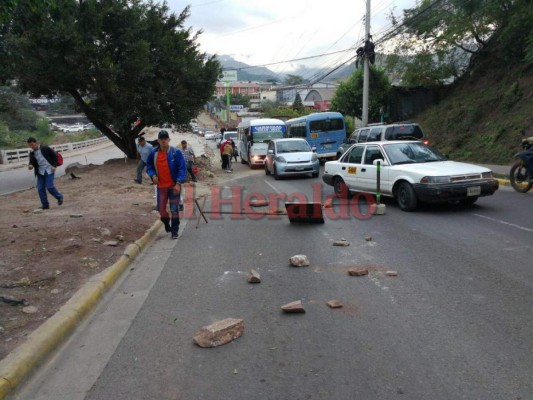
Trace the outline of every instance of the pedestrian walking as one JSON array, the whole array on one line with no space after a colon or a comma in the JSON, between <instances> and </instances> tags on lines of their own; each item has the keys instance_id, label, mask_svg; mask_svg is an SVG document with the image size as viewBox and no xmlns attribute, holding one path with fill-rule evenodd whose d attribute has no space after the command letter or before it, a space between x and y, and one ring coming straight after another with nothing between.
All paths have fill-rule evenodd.
<instances>
[{"instance_id":1,"label":"pedestrian walking","mask_svg":"<svg viewBox=\"0 0 533 400\"><path fill-rule=\"evenodd\" d=\"M229 138L223 142L220 147L222 158L222 169L226 170L226 172L232 172L231 164L231 160L233 155L234 147L234 143L231 138Z\"/></svg>"},{"instance_id":2,"label":"pedestrian walking","mask_svg":"<svg viewBox=\"0 0 533 400\"><path fill-rule=\"evenodd\" d=\"M143 136L138 139L137 150L137 176L134 180L137 184L142 184L142 174L145 167L147 159L150 153L153 149L153 147L149 142L148 144Z\"/></svg>"},{"instance_id":3,"label":"pedestrian walking","mask_svg":"<svg viewBox=\"0 0 533 400\"><path fill-rule=\"evenodd\" d=\"M33 137L29 137L27 140L27 144L32 150L29 155L29 159L28 170L34 170L37 181L37 187L42 209L49 209L49 204L47 194L47 190L57 201L60 207L63 203L64 197L57 189L54 185L54 177L56 169L58 165L58 155L53 149L48 146L39 144L37 140Z\"/></svg>"},{"instance_id":4,"label":"pedestrian walking","mask_svg":"<svg viewBox=\"0 0 533 400\"><path fill-rule=\"evenodd\" d=\"M157 205L161 220L165 226L166 232L171 232L171 239L178 239L178 234L180 221L179 218L179 209L181 190L181 184L185 182L187 174L186 163L183 154L180 150L170 146L170 139L167 130L161 130L158 135L158 139L159 147L152 150L147 160L147 173L150 177L157 188ZM170 210L170 216L167 208L167 204Z\"/></svg>"},{"instance_id":5,"label":"pedestrian walking","mask_svg":"<svg viewBox=\"0 0 533 400\"><path fill-rule=\"evenodd\" d=\"M196 157L194 151L191 146L189 147L186 140L182 140L181 143L182 148L181 149L186 162L186 167L188 172L191 176L191 178L193 182L197 182L197 179L193 171L193 167L196 162Z\"/></svg>"}]
</instances>

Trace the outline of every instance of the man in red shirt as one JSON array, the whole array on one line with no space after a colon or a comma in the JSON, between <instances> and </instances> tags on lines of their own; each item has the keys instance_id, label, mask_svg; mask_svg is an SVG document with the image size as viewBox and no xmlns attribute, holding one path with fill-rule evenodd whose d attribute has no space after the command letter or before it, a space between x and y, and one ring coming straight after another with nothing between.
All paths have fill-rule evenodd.
<instances>
[{"instance_id":1,"label":"man in red shirt","mask_svg":"<svg viewBox=\"0 0 533 400\"><path fill-rule=\"evenodd\" d=\"M159 212L166 231L171 233L172 239L178 239L179 222L179 206L181 190L181 184L185 182L187 173L185 160L181 151L169 145L170 139L167 130L161 130L158 135L158 140L159 146L153 149L147 160L147 173L157 187L157 203ZM167 210L167 204L169 205L170 215Z\"/></svg>"}]
</instances>

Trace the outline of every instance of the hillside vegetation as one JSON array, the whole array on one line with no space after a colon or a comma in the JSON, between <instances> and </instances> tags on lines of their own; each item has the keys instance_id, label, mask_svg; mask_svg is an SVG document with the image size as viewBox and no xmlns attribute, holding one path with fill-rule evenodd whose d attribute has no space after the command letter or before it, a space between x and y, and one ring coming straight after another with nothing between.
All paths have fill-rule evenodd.
<instances>
[{"instance_id":1,"label":"hillside vegetation","mask_svg":"<svg viewBox=\"0 0 533 400\"><path fill-rule=\"evenodd\" d=\"M532 56L533 38L532 27L533 13L530 1L516 1L516 6L506 22L494 34L483 51L472 58L466 73L450 87L442 90L439 104L416 116L417 122L421 123L433 144L440 150L454 159L485 163L510 164L513 154L520 150L520 143L523 138L533 136L533 54Z\"/></svg>"}]
</instances>

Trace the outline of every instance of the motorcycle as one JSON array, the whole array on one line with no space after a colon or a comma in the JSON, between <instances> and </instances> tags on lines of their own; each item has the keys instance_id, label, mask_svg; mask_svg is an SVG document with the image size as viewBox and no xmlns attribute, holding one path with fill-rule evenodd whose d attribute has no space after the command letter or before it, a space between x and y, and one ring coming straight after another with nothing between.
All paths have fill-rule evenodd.
<instances>
[{"instance_id":1,"label":"motorcycle","mask_svg":"<svg viewBox=\"0 0 533 400\"><path fill-rule=\"evenodd\" d=\"M515 154L516 161L511 168L510 173L510 181L512 186L517 192L524 193L528 192L533 186L533 137L522 140L522 147L525 151Z\"/></svg>"}]
</instances>

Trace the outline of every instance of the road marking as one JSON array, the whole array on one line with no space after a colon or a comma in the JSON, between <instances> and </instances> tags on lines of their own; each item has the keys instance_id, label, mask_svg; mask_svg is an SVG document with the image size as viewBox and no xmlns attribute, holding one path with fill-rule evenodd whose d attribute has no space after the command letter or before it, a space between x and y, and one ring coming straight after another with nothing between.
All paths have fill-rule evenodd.
<instances>
[{"instance_id":1,"label":"road marking","mask_svg":"<svg viewBox=\"0 0 533 400\"><path fill-rule=\"evenodd\" d=\"M276 188L276 187L266 180L264 180L265 183L273 189L276 193L280 194L282 192Z\"/></svg>"},{"instance_id":2,"label":"road marking","mask_svg":"<svg viewBox=\"0 0 533 400\"><path fill-rule=\"evenodd\" d=\"M501 220L485 216L478 214L472 214L475 216L489 220L495 222L499 223L512 227L528 232L532 232L533 234L533 229L532 229L518 225Z\"/></svg>"}]
</instances>

